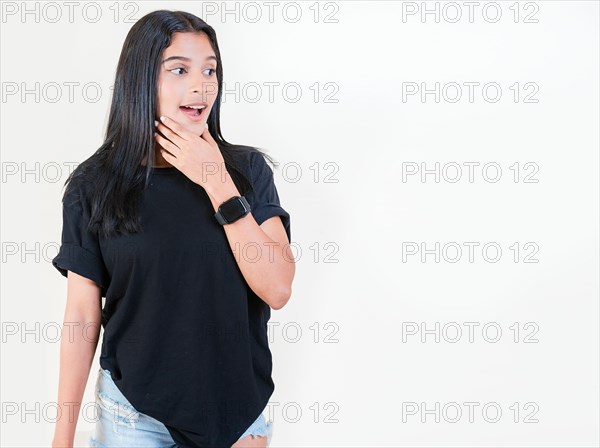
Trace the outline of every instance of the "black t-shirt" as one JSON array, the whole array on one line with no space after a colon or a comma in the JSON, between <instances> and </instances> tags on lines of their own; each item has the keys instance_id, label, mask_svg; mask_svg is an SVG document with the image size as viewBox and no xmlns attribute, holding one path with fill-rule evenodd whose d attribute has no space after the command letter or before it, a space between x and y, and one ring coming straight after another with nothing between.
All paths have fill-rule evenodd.
<instances>
[{"instance_id":1,"label":"black t-shirt","mask_svg":"<svg viewBox=\"0 0 600 448\"><path fill-rule=\"evenodd\" d=\"M179 447L231 446L261 414L274 390L272 378L272 360L267 337L267 323L270 318L270 307L251 290L240 271L223 228L214 217L215 211L205 190L174 167L153 169L150 186L144 191L141 213L142 232L105 239L85 230L90 217L89 185L81 182L68 185L63 204L63 226L61 248L51 263L66 277L69 270L91 279L101 286L106 301L102 311L103 336L100 360L101 367L109 370L117 387L137 410L162 422ZM243 156L246 163L240 165L253 185L253 191L245 195L252 208L251 214L259 225L270 217L281 216L288 238L291 242L290 217L280 204L271 169L261 154L249 152ZM258 253L255 249L242 247L246 257Z\"/></svg>"}]
</instances>

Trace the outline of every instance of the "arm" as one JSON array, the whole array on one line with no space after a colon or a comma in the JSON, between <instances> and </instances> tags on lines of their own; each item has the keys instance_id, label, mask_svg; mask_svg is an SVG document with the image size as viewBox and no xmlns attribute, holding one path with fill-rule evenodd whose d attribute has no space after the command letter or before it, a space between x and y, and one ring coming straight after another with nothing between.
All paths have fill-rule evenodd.
<instances>
[{"instance_id":1,"label":"arm","mask_svg":"<svg viewBox=\"0 0 600 448\"><path fill-rule=\"evenodd\" d=\"M291 294L291 286L295 273L295 263L280 216L273 216L259 226L250 212L232 224L227 224L223 226L229 242L241 272L251 289L273 309L281 309L288 301ZM226 182L215 182L216 187L206 191L216 212L221 203L233 196L241 195L228 174ZM244 248L248 248L251 258L247 259L243 256ZM259 246L260 254L255 257L254 250L251 245Z\"/></svg>"},{"instance_id":2,"label":"arm","mask_svg":"<svg viewBox=\"0 0 600 448\"><path fill-rule=\"evenodd\" d=\"M86 386L98 341L101 325L101 289L96 283L71 271L68 271L67 301L61 337L59 385L58 390L58 405L61 412L56 423L54 437L52 447L73 447L75 430L84 392Z\"/></svg>"},{"instance_id":3,"label":"arm","mask_svg":"<svg viewBox=\"0 0 600 448\"><path fill-rule=\"evenodd\" d=\"M281 309L290 298L292 281L295 273L295 263L282 219L275 216L268 218L259 226L253 215L249 214L234 222L223 227L241 272L251 289L273 309ZM225 164L220 148L209 132L208 123L200 136L193 134L173 119L161 115L161 123L157 123L157 128L164 136L155 133L155 137L162 148L161 152L165 160L175 166L194 182L205 189L216 213L220 204L231 197L241 195L225 168ZM257 172L254 180L261 179L268 195L274 199L276 195L274 184L264 185L272 173L261 156L259 165L255 165ZM249 261L240 255L250 245L258 246L259 254Z\"/></svg>"}]
</instances>

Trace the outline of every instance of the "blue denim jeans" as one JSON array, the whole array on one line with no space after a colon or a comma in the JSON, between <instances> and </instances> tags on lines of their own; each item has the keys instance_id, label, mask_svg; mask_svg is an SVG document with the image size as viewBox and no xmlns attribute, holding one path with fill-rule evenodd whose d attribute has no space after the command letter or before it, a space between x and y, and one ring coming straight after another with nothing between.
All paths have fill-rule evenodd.
<instances>
[{"instance_id":1,"label":"blue denim jeans","mask_svg":"<svg viewBox=\"0 0 600 448\"><path fill-rule=\"evenodd\" d=\"M121 393L111 378L110 371L100 368L95 388L95 395L98 408L98 418L92 435L88 442L91 447L129 447L164 448L178 448L163 423L145 414L138 412ZM240 439L250 434L254 436L262 436L267 438L267 446L270 446L273 430L273 422L267 422L262 413L257 419L242 435Z\"/></svg>"}]
</instances>

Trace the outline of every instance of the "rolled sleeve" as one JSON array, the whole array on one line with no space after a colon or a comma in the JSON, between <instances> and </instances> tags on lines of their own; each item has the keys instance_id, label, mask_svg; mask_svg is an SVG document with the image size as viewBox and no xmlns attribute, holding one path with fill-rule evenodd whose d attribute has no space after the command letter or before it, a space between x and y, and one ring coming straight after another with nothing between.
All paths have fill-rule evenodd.
<instances>
[{"instance_id":1,"label":"rolled sleeve","mask_svg":"<svg viewBox=\"0 0 600 448\"><path fill-rule=\"evenodd\" d=\"M251 195L252 203L252 214L259 225L268 219L274 216L280 216L289 241L291 242L291 229L290 214L282 207L274 180L273 171L267 163L263 155L259 153L252 153L251 164L253 191Z\"/></svg>"},{"instance_id":2,"label":"rolled sleeve","mask_svg":"<svg viewBox=\"0 0 600 448\"><path fill-rule=\"evenodd\" d=\"M52 265L66 278L68 270L92 280L103 289L103 297L109 282L109 277L103 260L97 235L88 230L87 226L90 218L89 206L85 203L81 188L69 184L63 198L63 222L61 244L58 254L52 259Z\"/></svg>"}]
</instances>

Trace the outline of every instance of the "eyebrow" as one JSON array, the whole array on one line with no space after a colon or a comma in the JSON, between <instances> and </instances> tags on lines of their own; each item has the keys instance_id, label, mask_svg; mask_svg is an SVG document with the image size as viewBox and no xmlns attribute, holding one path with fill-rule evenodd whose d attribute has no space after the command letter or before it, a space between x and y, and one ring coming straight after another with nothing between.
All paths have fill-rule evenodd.
<instances>
[{"instance_id":1,"label":"eyebrow","mask_svg":"<svg viewBox=\"0 0 600 448\"><path fill-rule=\"evenodd\" d=\"M191 63L191 59L183 56L171 56L162 61L163 64L172 60L181 60L189 63L190 61ZM217 61L217 60L216 56L208 56L205 61L212 60Z\"/></svg>"}]
</instances>

